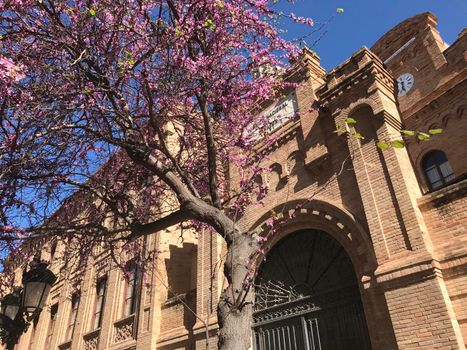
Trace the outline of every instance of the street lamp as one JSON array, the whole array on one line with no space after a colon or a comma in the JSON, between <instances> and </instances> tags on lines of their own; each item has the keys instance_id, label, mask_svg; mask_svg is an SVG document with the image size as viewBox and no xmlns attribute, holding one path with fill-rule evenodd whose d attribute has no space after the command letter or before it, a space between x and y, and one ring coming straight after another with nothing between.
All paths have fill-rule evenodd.
<instances>
[{"instance_id":1,"label":"street lamp","mask_svg":"<svg viewBox=\"0 0 467 350\"><path fill-rule=\"evenodd\" d=\"M22 302L21 304L23 311L26 315L28 321L34 319L36 315L40 313L44 305L51 288L57 278L51 271L47 269L47 263L43 262L38 262L28 271L23 273L23 278L22 282L24 286L22 296Z\"/></svg>"},{"instance_id":2,"label":"street lamp","mask_svg":"<svg viewBox=\"0 0 467 350\"><path fill-rule=\"evenodd\" d=\"M50 290L57 278L51 271L47 269L47 264L35 258L30 265L29 271L24 271L22 282L24 288L17 288L12 293L5 296L0 303L0 335L3 344L6 344L8 350L13 350L18 341L21 334L26 331L31 321L39 315L44 305Z\"/></svg>"},{"instance_id":3,"label":"street lamp","mask_svg":"<svg viewBox=\"0 0 467 350\"><path fill-rule=\"evenodd\" d=\"M14 292L6 295L1 302L0 309L0 315L1 315L5 316L7 320L11 320L11 321L15 320L17 315L20 308L21 296L20 292L21 293L20 289L15 289Z\"/></svg>"}]
</instances>

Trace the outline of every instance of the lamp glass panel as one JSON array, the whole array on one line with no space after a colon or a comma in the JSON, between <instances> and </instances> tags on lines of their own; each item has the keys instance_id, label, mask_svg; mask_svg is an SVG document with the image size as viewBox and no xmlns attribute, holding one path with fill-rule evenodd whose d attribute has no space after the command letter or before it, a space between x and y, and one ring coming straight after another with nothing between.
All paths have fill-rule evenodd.
<instances>
[{"instance_id":1,"label":"lamp glass panel","mask_svg":"<svg viewBox=\"0 0 467 350\"><path fill-rule=\"evenodd\" d=\"M42 282L27 282L24 287L24 298L23 307L28 311L33 312L37 308L42 309L48 294L51 288L49 284Z\"/></svg>"},{"instance_id":2,"label":"lamp glass panel","mask_svg":"<svg viewBox=\"0 0 467 350\"><path fill-rule=\"evenodd\" d=\"M44 306L49 293L52 286L48 284L46 284L45 287L43 296L41 300L40 301L39 307L41 310Z\"/></svg>"},{"instance_id":3,"label":"lamp glass panel","mask_svg":"<svg viewBox=\"0 0 467 350\"><path fill-rule=\"evenodd\" d=\"M17 305L6 305L4 310L4 315L12 320L14 320L16 317L19 310L19 306Z\"/></svg>"}]
</instances>

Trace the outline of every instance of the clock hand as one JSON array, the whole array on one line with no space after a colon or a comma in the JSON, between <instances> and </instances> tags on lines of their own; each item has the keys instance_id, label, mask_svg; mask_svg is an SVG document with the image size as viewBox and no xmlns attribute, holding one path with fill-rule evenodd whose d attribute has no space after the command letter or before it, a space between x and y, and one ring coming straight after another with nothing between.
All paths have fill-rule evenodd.
<instances>
[{"instance_id":1,"label":"clock hand","mask_svg":"<svg viewBox=\"0 0 467 350\"><path fill-rule=\"evenodd\" d=\"M405 93L406 90L404 81L401 81L401 91L404 91Z\"/></svg>"}]
</instances>

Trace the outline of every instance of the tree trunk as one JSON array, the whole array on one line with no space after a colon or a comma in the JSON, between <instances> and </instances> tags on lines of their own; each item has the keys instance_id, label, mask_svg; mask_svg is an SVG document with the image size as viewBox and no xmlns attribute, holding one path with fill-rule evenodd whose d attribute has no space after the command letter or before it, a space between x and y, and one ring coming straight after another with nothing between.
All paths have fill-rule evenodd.
<instances>
[{"instance_id":1,"label":"tree trunk","mask_svg":"<svg viewBox=\"0 0 467 350\"><path fill-rule=\"evenodd\" d=\"M252 325L253 303L246 304L242 307L237 309L225 302L224 298L232 293L231 287L229 287L223 291L218 306L218 321L219 325L218 344L218 350L247 350L251 348L252 331L251 327ZM246 298L251 298L254 294L251 288Z\"/></svg>"},{"instance_id":2,"label":"tree trunk","mask_svg":"<svg viewBox=\"0 0 467 350\"><path fill-rule=\"evenodd\" d=\"M254 297L254 292L253 281L246 278L255 276L250 276L248 259L257 248L257 244L255 240L251 235L245 233L235 235L233 240L228 246L228 251L226 261L224 267L224 273L229 283L229 285L221 294L217 309L219 329L218 340L218 349L223 350L246 350L250 348L251 344L251 332Z\"/></svg>"}]
</instances>

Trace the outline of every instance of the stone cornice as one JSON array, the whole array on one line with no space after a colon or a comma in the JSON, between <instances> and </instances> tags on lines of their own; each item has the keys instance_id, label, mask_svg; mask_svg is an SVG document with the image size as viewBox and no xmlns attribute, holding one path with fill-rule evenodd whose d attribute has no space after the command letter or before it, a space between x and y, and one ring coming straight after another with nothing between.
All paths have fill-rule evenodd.
<instances>
[{"instance_id":1,"label":"stone cornice","mask_svg":"<svg viewBox=\"0 0 467 350\"><path fill-rule=\"evenodd\" d=\"M323 87L317 92L324 106L350 90L352 88L367 80L378 82L389 91L394 91L394 80L388 71L384 68L383 64L379 58L366 48L363 48L358 51L349 59L326 75L326 82Z\"/></svg>"},{"instance_id":2,"label":"stone cornice","mask_svg":"<svg viewBox=\"0 0 467 350\"><path fill-rule=\"evenodd\" d=\"M378 266L373 276L365 276L362 279L364 289L375 288L381 287L385 290L418 283L424 280L431 279L442 275L441 266L440 262L429 253L425 251L420 253L406 252L392 256L390 260Z\"/></svg>"},{"instance_id":3,"label":"stone cornice","mask_svg":"<svg viewBox=\"0 0 467 350\"><path fill-rule=\"evenodd\" d=\"M381 115L384 120L384 122L391 126L392 127L397 130L399 130L403 129L402 122L387 111L385 110L384 110L377 115Z\"/></svg>"},{"instance_id":4,"label":"stone cornice","mask_svg":"<svg viewBox=\"0 0 467 350\"><path fill-rule=\"evenodd\" d=\"M304 48L300 57L293 65L291 69L283 76L289 81L298 81L308 77L313 76L324 79L326 73L324 69L320 66L320 59L318 55L314 52L308 48Z\"/></svg>"},{"instance_id":5,"label":"stone cornice","mask_svg":"<svg viewBox=\"0 0 467 350\"><path fill-rule=\"evenodd\" d=\"M253 149L254 150L253 154L255 154L261 158L279 148L295 136L300 126L300 120L296 119L291 119L285 123L269 136L277 138L273 143L269 144L266 143L265 140L259 142Z\"/></svg>"},{"instance_id":6,"label":"stone cornice","mask_svg":"<svg viewBox=\"0 0 467 350\"><path fill-rule=\"evenodd\" d=\"M435 191L427 194L417 200L419 208L423 210L429 209L433 207L437 207L442 205L446 203L450 203L457 198L464 198L467 194L467 178L464 176L462 180L459 181Z\"/></svg>"}]
</instances>

